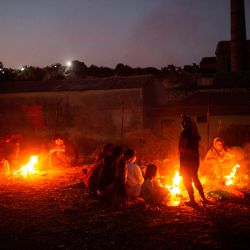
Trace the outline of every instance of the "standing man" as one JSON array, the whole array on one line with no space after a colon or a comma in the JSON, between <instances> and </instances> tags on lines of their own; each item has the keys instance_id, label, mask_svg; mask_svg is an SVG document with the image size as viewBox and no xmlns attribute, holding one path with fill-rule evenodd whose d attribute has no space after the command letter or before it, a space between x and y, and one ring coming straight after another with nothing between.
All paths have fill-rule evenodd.
<instances>
[{"instance_id":1,"label":"standing man","mask_svg":"<svg viewBox=\"0 0 250 250\"><path fill-rule=\"evenodd\" d=\"M195 205L196 203L194 197L194 192L193 188L192 183L193 182L195 186L203 200L203 203L207 201L204 194L203 188L198 177L199 161L199 142L201 138L198 132L197 126L194 121L193 122L190 116L184 115L182 119L182 124L183 130L180 136L179 146L180 168L180 172L183 177L184 185L187 190L189 195L190 201L185 204L190 205Z\"/></svg>"}]
</instances>

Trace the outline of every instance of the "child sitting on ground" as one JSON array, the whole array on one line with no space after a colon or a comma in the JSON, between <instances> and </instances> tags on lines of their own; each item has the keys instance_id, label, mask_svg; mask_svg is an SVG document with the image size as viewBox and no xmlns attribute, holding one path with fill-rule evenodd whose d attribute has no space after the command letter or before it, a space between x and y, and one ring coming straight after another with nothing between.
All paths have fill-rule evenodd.
<instances>
[{"instance_id":1,"label":"child sitting on ground","mask_svg":"<svg viewBox=\"0 0 250 250\"><path fill-rule=\"evenodd\" d=\"M125 152L125 154L129 160L127 160L127 172L126 191L127 195L129 199L134 200L140 196L141 192L141 187L144 180L142 173L139 166L136 163L136 158L135 151L132 149L127 149Z\"/></svg>"},{"instance_id":2,"label":"child sitting on ground","mask_svg":"<svg viewBox=\"0 0 250 250\"><path fill-rule=\"evenodd\" d=\"M110 201L111 201L113 196L114 196L114 187L115 175L114 162L114 158L111 156L106 156L104 159L104 164L102 169L101 170L99 175L98 188L97 192L99 196L100 197L105 200Z\"/></svg>"},{"instance_id":3,"label":"child sitting on ground","mask_svg":"<svg viewBox=\"0 0 250 250\"><path fill-rule=\"evenodd\" d=\"M143 184L142 185L142 197L144 200L146 204L156 205L161 203L163 200L167 200L169 194L168 190L160 186L159 185L156 180L156 177L158 172L158 168L157 166L153 164L148 164L146 170Z\"/></svg>"}]
</instances>

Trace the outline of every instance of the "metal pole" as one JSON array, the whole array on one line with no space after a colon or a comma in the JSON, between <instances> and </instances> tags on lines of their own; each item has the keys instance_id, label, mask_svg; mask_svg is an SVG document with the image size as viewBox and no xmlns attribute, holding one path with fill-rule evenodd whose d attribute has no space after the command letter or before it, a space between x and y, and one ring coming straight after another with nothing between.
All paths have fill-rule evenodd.
<instances>
[{"instance_id":1,"label":"metal pole","mask_svg":"<svg viewBox=\"0 0 250 250\"><path fill-rule=\"evenodd\" d=\"M208 100L207 115L207 152L209 149L209 141L210 137L209 139L210 135L209 137L210 131L210 95L208 96Z\"/></svg>"},{"instance_id":2,"label":"metal pole","mask_svg":"<svg viewBox=\"0 0 250 250\"><path fill-rule=\"evenodd\" d=\"M121 124L121 133L120 144L122 147L123 141L123 135L124 121L124 101L122 101L122 109Z\"/></svg>"},{"instance_id":3,"label":"metal pole","mask_svg":"<svg viewBox=\"0 0 250 250\"><path fill-rule=\"evenodd\" d=\"M56 109L55 124L55 128L54 135L58 134L57 133L58 126L59 114L59 105L60 105L58 101L56 105Z\"/></svg>"}]
</instances>

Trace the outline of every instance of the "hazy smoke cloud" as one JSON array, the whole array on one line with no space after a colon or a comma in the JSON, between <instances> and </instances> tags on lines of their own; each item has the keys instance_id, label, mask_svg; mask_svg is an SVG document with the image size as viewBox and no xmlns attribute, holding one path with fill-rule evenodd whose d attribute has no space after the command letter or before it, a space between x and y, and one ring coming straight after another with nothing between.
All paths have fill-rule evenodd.
<instances>
[{"instance_id":1,"label":"hazy smoke cloud","mask_svg":"<svg viewBox=\"0 0 250 250\"><path fill-rule=\"evenodd\" d=\"M167 0L163 1L154 9L144 17L134 30L128 43L128 52L124 59L128 62L133 62L134 66L138 65L143 66L162 66L170 64L177 64L175 65L198 63L203 56L214 56L216 45L219 40L228 40L230 33L230 10L229 1L225 0L216 1L216 0L209 1L191 0Z\"/></svg>"}]
</instances>

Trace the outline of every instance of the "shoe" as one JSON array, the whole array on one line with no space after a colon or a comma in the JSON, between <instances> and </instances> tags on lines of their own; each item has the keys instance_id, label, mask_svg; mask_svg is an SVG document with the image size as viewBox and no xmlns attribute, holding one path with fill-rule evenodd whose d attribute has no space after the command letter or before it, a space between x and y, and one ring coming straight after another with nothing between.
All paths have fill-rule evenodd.
<instances>
[{"instance_id":1,"label":"shoe","mask_svg":"<svg viewBox=\"0 0 250 250\"><path fill-rule=\"evenodd\" d=\"M214 204L214 203L210 201L205 198L203 198L202 202L205 206L206 204L209 205Z\"/></svg>"},{"instance_id":2,"label":"shoe","mask_svg":"<svg viewBox=\"0 0 250 250\"><path fill-rule=\"evenodd\" d=\"M190 206L197 206L197 203L194 201L187 201L189 202L184 202L185 205Z\"/></svg>"}]
</instances>

